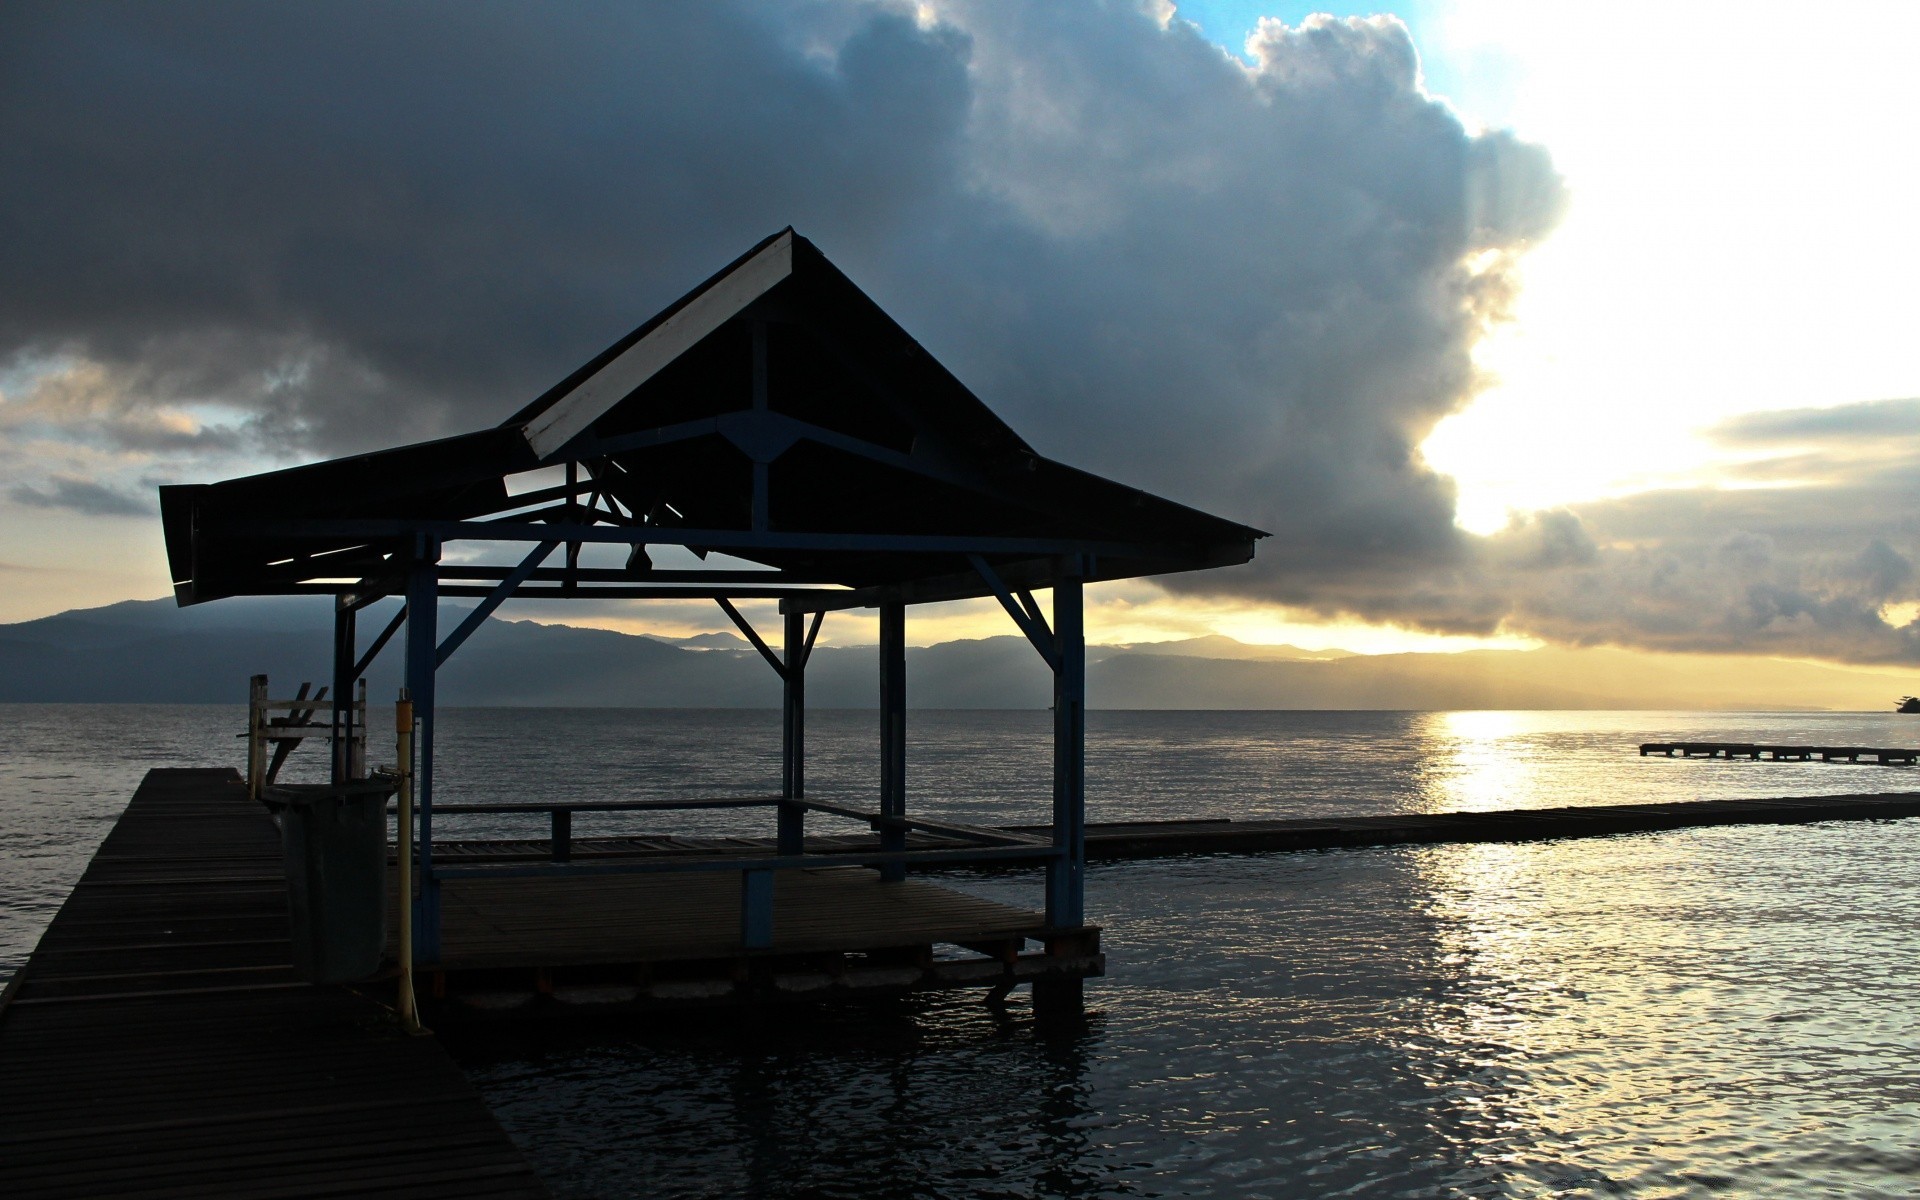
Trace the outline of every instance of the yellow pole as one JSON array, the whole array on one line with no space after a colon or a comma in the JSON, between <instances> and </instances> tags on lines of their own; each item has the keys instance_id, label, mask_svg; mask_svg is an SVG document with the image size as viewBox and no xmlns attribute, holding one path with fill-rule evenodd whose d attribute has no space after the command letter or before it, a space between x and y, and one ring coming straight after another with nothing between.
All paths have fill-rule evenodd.
<instances>
[{"instance_id":1,"label":"yellow pole","mask_svg":"<svg viewBox=\"0 0 1920 1200\"><path fill-rule=\"evenodd\" d=\"M413 900L412 891L414 769L413 761L414 717L412 704L407 690L402 688L396 708L397 760L400 774L398 836L399 978L398 1001L403 1025L410 1033L421 1034L428 1032L420 1023L413 983Z\"/></svg>"}]
</instances>

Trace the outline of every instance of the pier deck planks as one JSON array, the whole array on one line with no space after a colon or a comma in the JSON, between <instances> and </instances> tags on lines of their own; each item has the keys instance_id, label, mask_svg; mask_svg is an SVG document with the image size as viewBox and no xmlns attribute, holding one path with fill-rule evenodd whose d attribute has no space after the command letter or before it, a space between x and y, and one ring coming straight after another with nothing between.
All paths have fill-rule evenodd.
<instances>
[{"instance_id":1,"label":"pier deck planks","mask_svg":"<svg viewBox=\"0 0 1920 1200\"><path fill-rule=\"evenodd\" d=\"M453 1061L433 1039L406 1037L379 1005L345 989L306 985L292 974L278 832L229 770L151 771L17 978L0 1019L0 1194L9 1197L400 1197L542 1197L546 1191Z\"/></svg>"}]
</instances>

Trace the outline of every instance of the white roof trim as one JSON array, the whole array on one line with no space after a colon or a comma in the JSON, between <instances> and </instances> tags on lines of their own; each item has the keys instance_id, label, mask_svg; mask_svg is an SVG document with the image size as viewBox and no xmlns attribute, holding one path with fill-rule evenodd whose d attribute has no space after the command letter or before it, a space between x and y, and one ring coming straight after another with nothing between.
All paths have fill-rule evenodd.
<instances>
[{"instance_id":1,"label":"white roof trim","mask_svg":"<svg viewBox=\"0 0 1920 1200\"><path fill-rule=\"evenodd\" d=\"M670 318L545 409L526 426L524 434L533 451L543 459L557 451L626 396L792 273L793 235L791 230L703 290Z\"/></svg>"}]
</instances>

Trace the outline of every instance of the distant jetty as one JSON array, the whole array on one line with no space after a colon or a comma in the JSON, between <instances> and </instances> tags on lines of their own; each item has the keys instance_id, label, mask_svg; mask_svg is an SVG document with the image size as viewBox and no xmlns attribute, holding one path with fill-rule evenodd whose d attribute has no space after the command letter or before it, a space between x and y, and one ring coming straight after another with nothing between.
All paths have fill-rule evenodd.
<instances>
[{"instance_id":1,"label":"distant jetty","mask_svg":"<svg viewBox=\"0 0 1920 1200\"><path fill-rule=\"evenodd\" d=\"M1640 744L1640 756L1736 759L1753 761L1796 762L1818 761L1913 766L1920 757L1920 749L1887 747L1833 746L1692 741L1686 742L1653 742Z\"/></svg>"}]
</instances>

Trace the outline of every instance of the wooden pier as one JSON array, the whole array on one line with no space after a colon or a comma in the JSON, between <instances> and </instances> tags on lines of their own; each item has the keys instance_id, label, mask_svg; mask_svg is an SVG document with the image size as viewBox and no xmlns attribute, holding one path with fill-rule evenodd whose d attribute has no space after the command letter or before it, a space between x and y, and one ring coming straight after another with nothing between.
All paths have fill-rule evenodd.
<instances>
[{"instance_id":1,"label":"wooden pier","mask_svg":"<svg viewBox=\"0 0 1920 1200\"><path fill-rule=\"evenodd\" d=\"M153 770L3 999L0 1035L0 1196L27 1197L252 1195L537 1196L543 1189L481 1100L434 1038L407 1036L378 996L391 980L351 988L305 984L292 971L280 834L232 770ZM995 993L1050 973L1097 974L1102 964L1094 937L1047 939L1043 917L916 880L886 883L864 868L828 867L775 872L775 944L749 953L739 945L742 898L723 872L541 875L558 847L550 840L446 842L449 865L485 861L523 869L520 873L449 877L444 884L447 958L425 977L439 1015L572 1012L815 998L877 990L969 986ZM1099 823L1087 829L1088 857L1108 860L1423 843L1530 840L1729 824L1920 817L1920 792L1298 820ZM575 838L566 849L576 866L627 859L760 857L768 848L752 839ZM808 839L826 858L879 848L877 835ZM942 835L922 829L912 839L938 850Z\"/></svg>"},{"instance_id":2,"label":"wooden pier","mask_svg":"<svg viewBox=\"0 0 1920 1200\"><path fill-rule=\"evenodd\" d=\"M1207 819L1097 823L1086 825L1086 856L1091 861L1118 861L1196 855L1269 853L1414 844L1545 840L1733 824L1794 824L1836 820L1892 820L1920 816L1920 792L1711 800L1634 805L1600 805L1488 811L1282 819ZM440 850L448 862L532 863L563 856L581 862L678 855L704 859L766 855L772 846L768 839L647 835L623 837L449 840ZM876 835L808 836L807 851L824 855L855 855L878 848ZM915 849L936 850L964 843L919 830L908 841ZM1025 833L1045 827L1012 825L1006 832ZM483 806L462 807L459 812L485 812Z\"/></svg>"},{"instance_id":3,"label":"wooden pier","mask_svg":"<svg viewBox=\"0 0 1920 1200\"><path fill-rule=\"evenodd\" d=\"M0 1191L9 1200L45 1197L534 1197L547 1192L455 1063L433 1038L408 1037L381 1004L345 988L307 985L292 974L280 834L231 770L155 770L147 777L6 994L0 1024Z\"/></svg>"},{"instance_id":4,"label":"wooden pier","mask_svg":"<svg viewBox=\"0 0 1920 1200\"><path fill-rule=\"evenodd\" d=\"M1089 826L1088 859L1110 861L1189 854L1257 853L1440 843L1519 842L1741 824L1799 824L1837 820L1889 820L1920 816L1920 792L1758 799L1707 800L1639 805L1598 805L1493 811L1292 820L1153 822Z\"/></svg>"},{"instance_id":5,"label":"wooden pier","mask_svg":"<svg viewBox=\"0 0 1920 1200\"><path fill-rule=\"evenodd\" d=\"M1693 742L1653 742L1640 744L1640 756L1721 758L1729 760L1744 759L1752 761L1801 762L1814 761L1913 766L1920 760L1920 749L1848 746L1796 745L1697 741Z\"/></svg>"}]
</instances>

